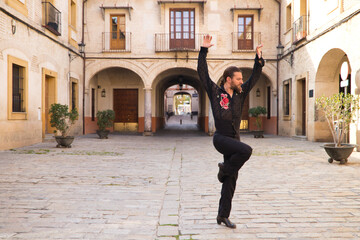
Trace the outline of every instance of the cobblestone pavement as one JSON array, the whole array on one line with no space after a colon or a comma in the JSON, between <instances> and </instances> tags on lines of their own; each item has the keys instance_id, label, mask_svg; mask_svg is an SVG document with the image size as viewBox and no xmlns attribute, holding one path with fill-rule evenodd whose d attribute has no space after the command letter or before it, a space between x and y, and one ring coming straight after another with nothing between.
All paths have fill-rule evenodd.
<instances>
[{"instance_id":1,"label":"cobblestone pavement","mask_svg":"<svg viewBox=\"0 0 360 240\"><path fill-rule=\"evenodd\" d=\"M135 240L190 240L277 239L360 239L360 155L355 151L346 165L329 164L320 143L316 143L275 136L267 136L263 139L255 139L249 135L243 135L241 140L254 147L253 155L240 171L230 217L238 226L234 230L215 224L221 185L217 180L217 163L223 158L212 146L212 138L202 133L191 131L183 133L176 131L164 131L151 137L136 135L112 135L106 140L97 139L94 134L76 138L71 149L58 149L52 141L22 148L0 152L0 239L98 239Z\"/></svg>"}]
</instances>

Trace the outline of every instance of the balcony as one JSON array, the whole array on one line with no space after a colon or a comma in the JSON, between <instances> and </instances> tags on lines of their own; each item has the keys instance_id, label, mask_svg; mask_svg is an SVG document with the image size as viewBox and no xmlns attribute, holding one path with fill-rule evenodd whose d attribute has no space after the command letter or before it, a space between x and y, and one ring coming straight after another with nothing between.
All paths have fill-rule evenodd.
<instances>
[{"instance_id":1,"label":"balcony","mask_svg":"<svg viewBox=\"0 0 360 240\"><path fill-rule=\"evenodd\" d=\"M182 33L158 33L160 34L155 34L155 51L158 52L177 52L186 51L184 52L193 51L199 51L201 46L202 41L203 37L207 34Z\"/></svg>"},{"instance_id":2,"label":"balcony","mask_svg":"<svg viewBox=\"0 0 360 240\"><path fill-rule=\"evenodd\" d=\"M45 2L47 1L43 2L42 1L43 7L43 27L44 27L54 34L58 36L62 35L61 34L61 12L57 9L49 2Z\"/></svg>"},{"instance_id":3,"label":"balcony","mask_svg":"<svg viewBox=\"0 0 360 240\"><path fill-rule=\"evenodd\" d=\"M118 31L120 32L103 32L102 35L102 51L105 52L131 52L131 32L124 32Z\"/></svg>"},{"instance_id":4,"label":"balcony","mask_svg":"<svg viewBox=\"0 0 360 240\"><path fill-rule=\"evenodd\" d=\"M305 38L306 38L307 34L307 30L308 16L301 16L300 18L296 20L293 24L293 43L296 43L300 41Z\"/></svg>"},{"instance_id":5,"label":"balcony","mask_svg":"<svg viewBox=\"0 0 360 240\"><path fill-rule=\"evenodd\" d=\"M259 32L252 32L248 33L240 32L233 32L232 35L233 48L233 52L251 52L256 50L256 46L260 44L261 44L261 33Z\"/></svg>"}]
</instances>

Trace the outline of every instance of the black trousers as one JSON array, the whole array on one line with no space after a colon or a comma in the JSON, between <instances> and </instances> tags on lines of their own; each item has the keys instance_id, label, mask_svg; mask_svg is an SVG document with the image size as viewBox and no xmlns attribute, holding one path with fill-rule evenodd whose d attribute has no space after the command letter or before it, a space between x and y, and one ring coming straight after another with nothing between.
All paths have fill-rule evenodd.
<instances>
[{"instance_id":1,"label":"black trousers","mask_svg":"<svg viewBox=\"0 0 360 240\"><path fill-rule=\"evenodd\" d=\"M240 142L240 140L234 137L234 138L215 133L213 138L213 142L214 146L224 157L224 171L225 175L224 181L222 185L221 196L219 203L218 216L228 218L230 214L232 204L232 200L236 186L236 182L238 177L238 171L250 157L252 153L252 148L248 145L244 143Z\"/></svg>"}]
</instances>

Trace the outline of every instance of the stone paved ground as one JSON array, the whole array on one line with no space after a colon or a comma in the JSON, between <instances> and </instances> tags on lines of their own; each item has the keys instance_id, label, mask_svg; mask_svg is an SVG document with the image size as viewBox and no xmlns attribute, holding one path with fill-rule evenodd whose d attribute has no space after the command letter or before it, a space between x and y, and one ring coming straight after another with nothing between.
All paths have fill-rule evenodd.
<instances>
[{"instance_id":1,"label":"stone paved ground","mask_svg":"<svg viewBox=\"0 0 360 240\"><path fill-rule=\"evenodd\" d=\"M329 164L321 144L268 135L263 139L255 139L248 135L242 136L242 140L255 148L253 155L240 171L231 217L238 227L232 230L216 224L217 207L221 185L217 181L217 164L222 156L212 147L212 138L202 133L191 131L184 133L173 131L164 131L151 137L136 135L112 135L106 140L99 140L93 134L77 138L71 149L56 149L54 143L48 142L18 149L0 152L0 239L105 239L128 240L191 240L276 239L360 239L360 155L354 152L347 165Z\"/></svg>"}]
</instances>

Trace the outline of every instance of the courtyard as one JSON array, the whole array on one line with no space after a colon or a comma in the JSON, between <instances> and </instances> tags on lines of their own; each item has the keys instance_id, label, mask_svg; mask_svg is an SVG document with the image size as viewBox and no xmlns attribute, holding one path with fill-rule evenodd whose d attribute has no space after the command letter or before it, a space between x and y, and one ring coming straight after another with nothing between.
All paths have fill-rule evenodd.
<instances>
[{"instance_id":1,"label":"courtyard","mask_svg":"<svg viewBox=\"0 0 360 240\"><path fill-rule=\"evenodd\" d=\"M253 155L240 171L230 219L238 225L234 230L216 224L217 209L221 186L216 177L218 169L216 164L223 158L212 146L212 138L191 128L187 131L168 128L150 137L134 134L112 134L107 140L99 140L94 133L76 138L71 149L57 148L55 142L46 142L26 147L0 152L0 239L110 239L133 240L175 240L280 239L360 239L360 153L354 152L346 165L329 164L320 143L296 140L290 138L267 135L262 139L254 139L251 135L243 134L241 140L254 148Z\"/></svg>"}]
</instances>

